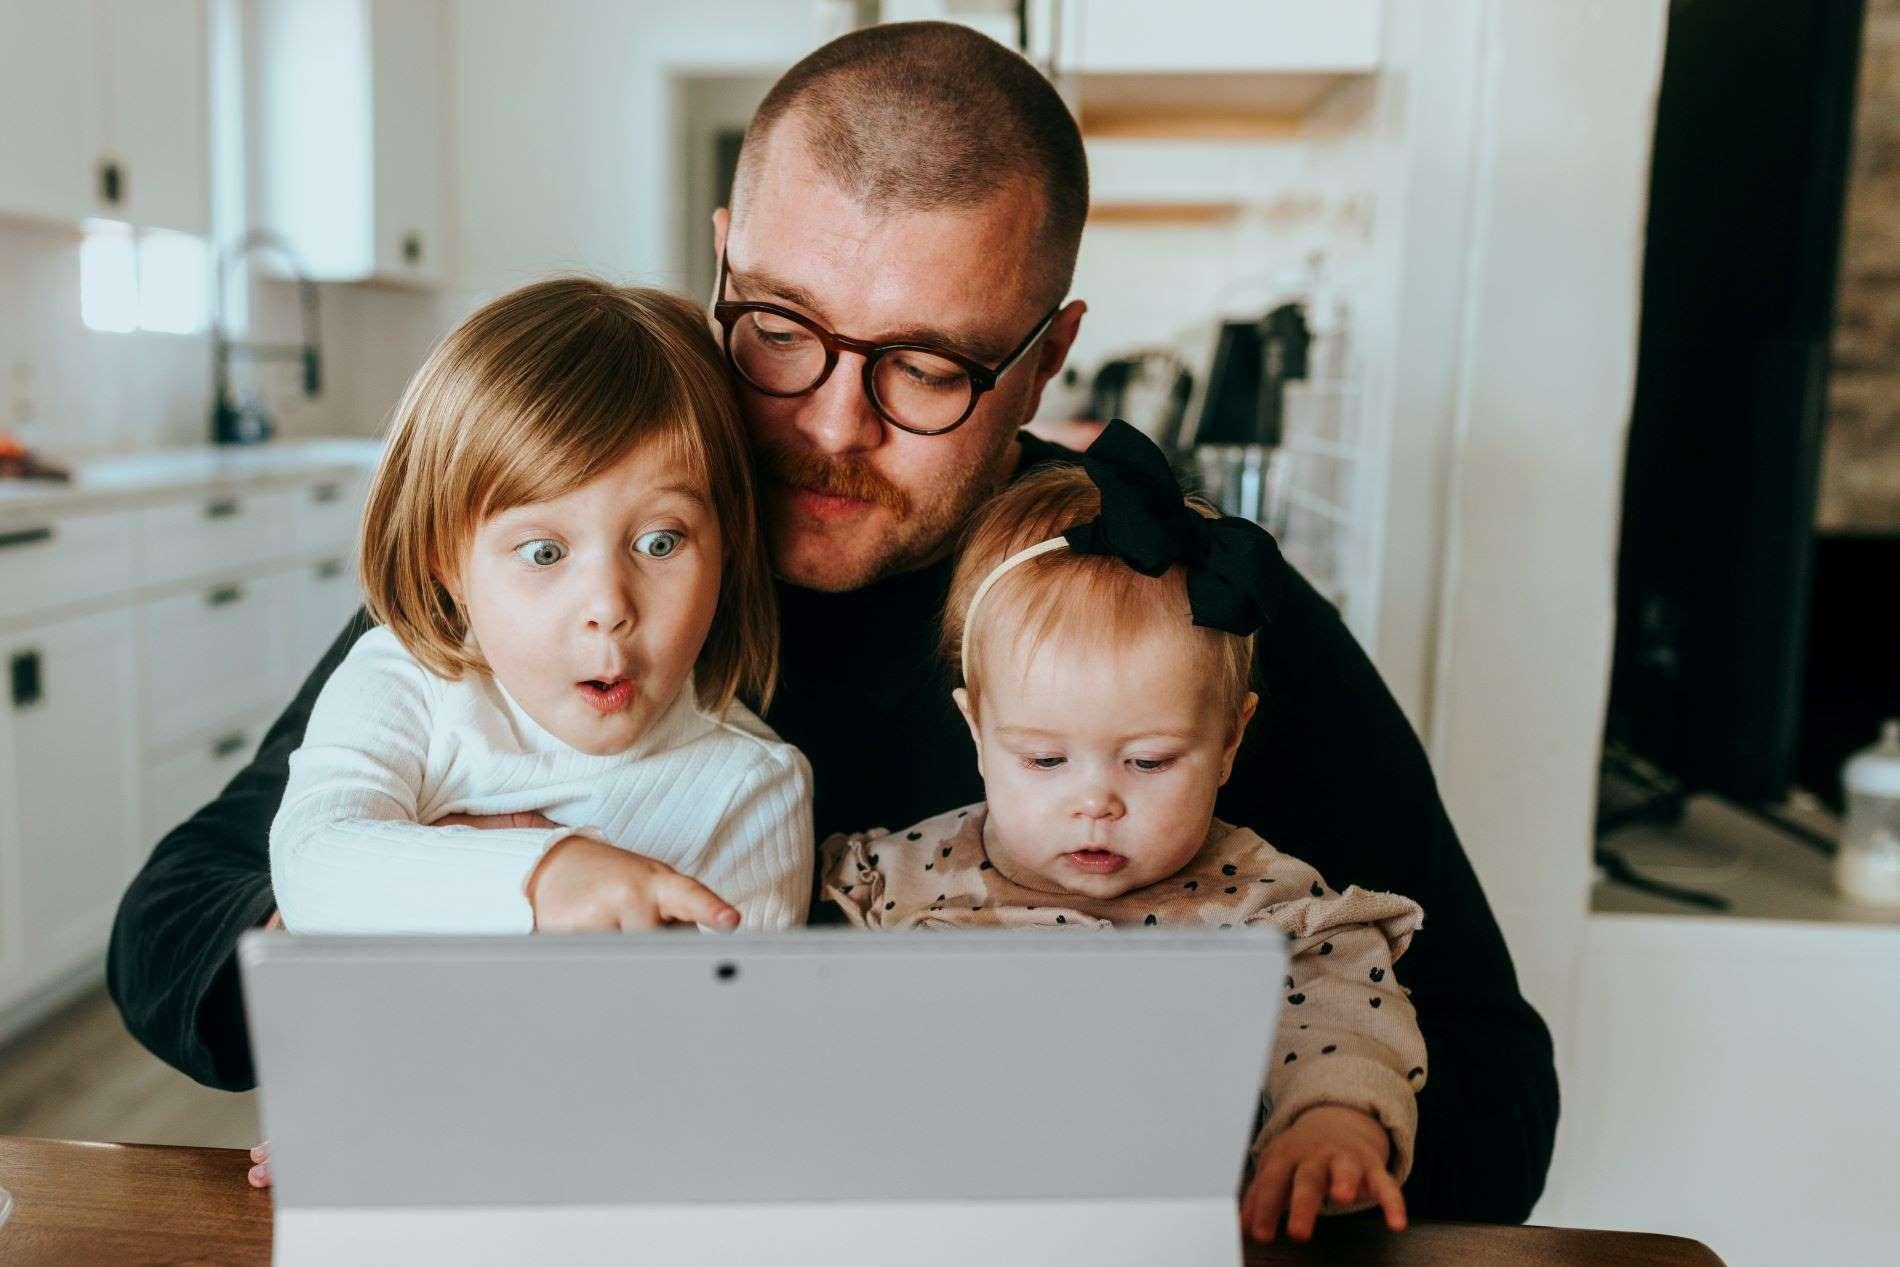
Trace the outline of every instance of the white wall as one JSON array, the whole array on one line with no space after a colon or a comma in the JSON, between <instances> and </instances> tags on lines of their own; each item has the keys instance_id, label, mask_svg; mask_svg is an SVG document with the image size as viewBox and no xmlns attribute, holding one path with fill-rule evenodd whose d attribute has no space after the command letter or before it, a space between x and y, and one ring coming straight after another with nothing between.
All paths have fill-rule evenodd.
<instances>
[{"instance_id":1,"label":"white wall","mask_svg":"<svg viewBox=\"0 0 1900 1267\"><path fill-rule=\"evenodd\" d=\"M1649 154L1664 32L1663 0L1615 5L1517 5L1504 0L1473 0L1477 99L1458 319L1442 587L1438 599L1428 745L1447 802L1511 945L1526 991L1557 1033L1560 1072L1573 1068L1577 969L1582 951L1597 764L1611 643L1618 498L1633 376ZM1614 1107L1570 1104L1572 1116ZM1555 1198L1564 1180L1561 1134Z\"/></svg>"},{"instance_id":2,"label":"white wall","mask_svg":"<svg viewBox=\"0 0 1900 1267\"><path fill-rule=\"evenodd\" d=\"M656 0L554 0L527 6L510 0L455 0L451 7L454 157L452 205L459 226L454 288L443 300L451 316L526 280L560 270L585 270L620 279L679 286L686 280L674 263L683 195L678 186L670 76L690 69L744 73L783 70L817 43L812 6L778 0L724 0L716 5L684 5Z\"/></svg>"}]
</instances>

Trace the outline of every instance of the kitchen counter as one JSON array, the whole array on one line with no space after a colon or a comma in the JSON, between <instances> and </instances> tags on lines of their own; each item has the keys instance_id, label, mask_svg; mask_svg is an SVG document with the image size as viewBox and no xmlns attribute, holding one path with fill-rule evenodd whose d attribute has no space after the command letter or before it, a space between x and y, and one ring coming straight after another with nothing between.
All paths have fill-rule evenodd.
<instances>
[{"instance_id":1,"label":"kitchen counter","mask_svg":"<svg viewBox=\"0 0 1900 1267\"><path fill-rule=\"evenodd\" d=\"M373 469L383 449L380 439L327 438L266 443L258 446L190 446L110 456L72 464L72 482L0 480L0 528L56 514L126 508L203 491L222 491L240 483L252 488L308 482L329 475L350 475Z\"/></svg>"}]
</instances>

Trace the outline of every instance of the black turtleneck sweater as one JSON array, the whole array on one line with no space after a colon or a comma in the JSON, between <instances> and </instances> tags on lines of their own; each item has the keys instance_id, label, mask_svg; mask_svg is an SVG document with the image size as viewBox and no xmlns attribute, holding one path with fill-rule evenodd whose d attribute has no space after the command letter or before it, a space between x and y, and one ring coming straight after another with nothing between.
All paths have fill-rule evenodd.
<instances>
[{"instance_id":1,"label":"black turtleneck sweater","mask_svg":"<svg viewBox=\"0 0 1900 1267\"><path fill-rule=\"evenodd\" d=\"M1401 892L1422 904L1428 920L1400 966L1431 1055L1431 1078L1420 1095L1416 1163L1405 1189L1413 1218L1520 1222L1543 1189L1559 1103L1549 1034L1518 989L1508 952L1440 800L1422 749L1375 670L1330 606L1283 562L1271 617L1260 637L1256 675L1263 700L1216 812L1317 868L1330 883ZM782 674L768 722L809 757L814 773L817 835L880 826L896 828L984 796L969 735L950 698L951 681L935 650L952 564L947 560L849 592L829 594L782 585ZM368 623L359 613L315 669L244 771L212 802L161 840L120 903L108 961L108 984L131 1032L160 1057L207 1085L238 1091L254 1084L234 956L236 938L272 912L267 835L287 781L287 767L321 687ZM1022 469L1076 455L1025 435Z\"/></svg>"}]
</instances>

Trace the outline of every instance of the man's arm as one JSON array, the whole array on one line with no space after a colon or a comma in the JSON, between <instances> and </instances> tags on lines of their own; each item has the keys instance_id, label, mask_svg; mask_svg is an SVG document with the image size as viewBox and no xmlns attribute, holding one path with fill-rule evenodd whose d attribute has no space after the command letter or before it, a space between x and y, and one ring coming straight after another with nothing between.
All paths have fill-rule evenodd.
<instances>
[{"instance_id":1,"label":"man's arm","mask_svg":"<svg viewBox=\"0 0 1900 1267\"><path fill-rule=\"evenodd\" d=\"M1419 1120L1414 1167L1405 1189L1414 1218L1514 1222L1525 1219L1543 1188L1555 1137L1558 1096L1551 1041L1542 1020L1520 994L1507 948L1439 797L1424 751L1374 668L1330 606L1288 566L1277 562L1276 600L1257 643L1262 706L1218 805L1222 819L1258 830L1271 844L1317 867L1332 883L1393 891L1418 901L1425 913L1424 924L1395 975L1410 990L1430 1059L1430 1080L1418 1097Z\"/></svg>"},{"instance_id":2,"label":"man's arm","mask_svg":"<svg viewBox=\"0 0 1900 1267\"><path fill-rule=\"evenodd\" d=\"M271 892L268 835L287 781L289 755L300 746L311 708L327 679L371 622L360 611L347 625L266 736L252 762L211 802L161 840L122 898L113 929L107 964L108 987L131 1034L162 1059L206 1085L229 1090L247 1090L255 1083L234 952L239 934L266 921L276 906Z\"/></svg>"}]
</instances>

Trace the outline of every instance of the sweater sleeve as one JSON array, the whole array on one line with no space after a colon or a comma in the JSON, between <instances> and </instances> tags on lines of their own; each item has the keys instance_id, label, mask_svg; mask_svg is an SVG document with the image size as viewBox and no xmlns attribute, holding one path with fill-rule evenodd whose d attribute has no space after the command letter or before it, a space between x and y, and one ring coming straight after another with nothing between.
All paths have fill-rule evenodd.
<instances>
[{"instance_id":1,"label":"sweater sleeve","mask_svg":"<svg viewBox=\"0 0 1900 1267\"><path fill-rule=\"evenodd\" d=\"M293 931L329 933L528 933L534 917L523 885L545 850L567 836L590 833L563 827L495 830L426 826L416 821L427 770L436 683L387 630L378 629L362 638L323 688L312 711L302 747L290 758L288 783L269 837L272 885L287 927Z\"/></svg>"},{"instance_id":2,"label":"sweater sleeve","mask_svg":"<svg viewBox=\"0 0 1900 1267\"><path fill-rule=\"evenodd\" d=\"M1413 1170L1404 1189L1414 1219L1508 1222L1526 1219L1543 1187L1555 1139L1559 1099L1550 1035L1519 989L1508 950L1436 788L1424 750L1369 659L1331 607L1283 561L1276 561L1271 625L1255 643L1262 705L1216 805L1221 820L1248 828L1332 876L1414 898L1432 917L1432 933L1406 954L1404 974L1432 1060L1431 1084L1418 1094L1419 1135Z\"/></svg>"},{"instance_id":3,"label":"sweater sleeve","mask_svg":"<svg viewBox=\"0 0 1900 1267\"><path fill-rule=\"evenodd\" d=\"M1402 1184L1410 1174L1417 1132L1416 1092L1425 1084L1426 1048L1409 998L1394 976L1393 966L1422 920L1418 905L1403 897L1351 887L1332 893L1312 868L1281 853L1269 871L1280 892L1298 892L1301 896L1266 907L1247 921L1280 928L1289 938L1289 966L1284 1000L1268 1070L1269 1114L1256 1142L1256 1151L1309 1108L1328 1103L1362 1110L1385 1128L1392 1147L1387 1168Z\"/></svg>"},{"instance_id":4,"label":"sweater sleeve","mask_svg":"<svg viewBox=\"0 0 1900 1267\"><path fill-rule=\"evenodd\" d=\"M883 829L875 829L866 833L832 834L820 846L820 899L835 907L849 924L860 929L882 928L882 905L885 878L877 863L876 842L889 834Z\"/></svg>"},{"instance_id":5,"label":"sweater sleeve","mask_svg":"<svg viewBox=\"0 0 1900 1267\"><path fill-rule=\"evenodd\" d=\"M808 761L796 748L777 742L761 745L760 759L750 765L736 786L701 860L687 869L709 888L740 911L743 930L776 930L805 924L808 912L813 866L812 783Z\"/></svg>"}]
</instances>

